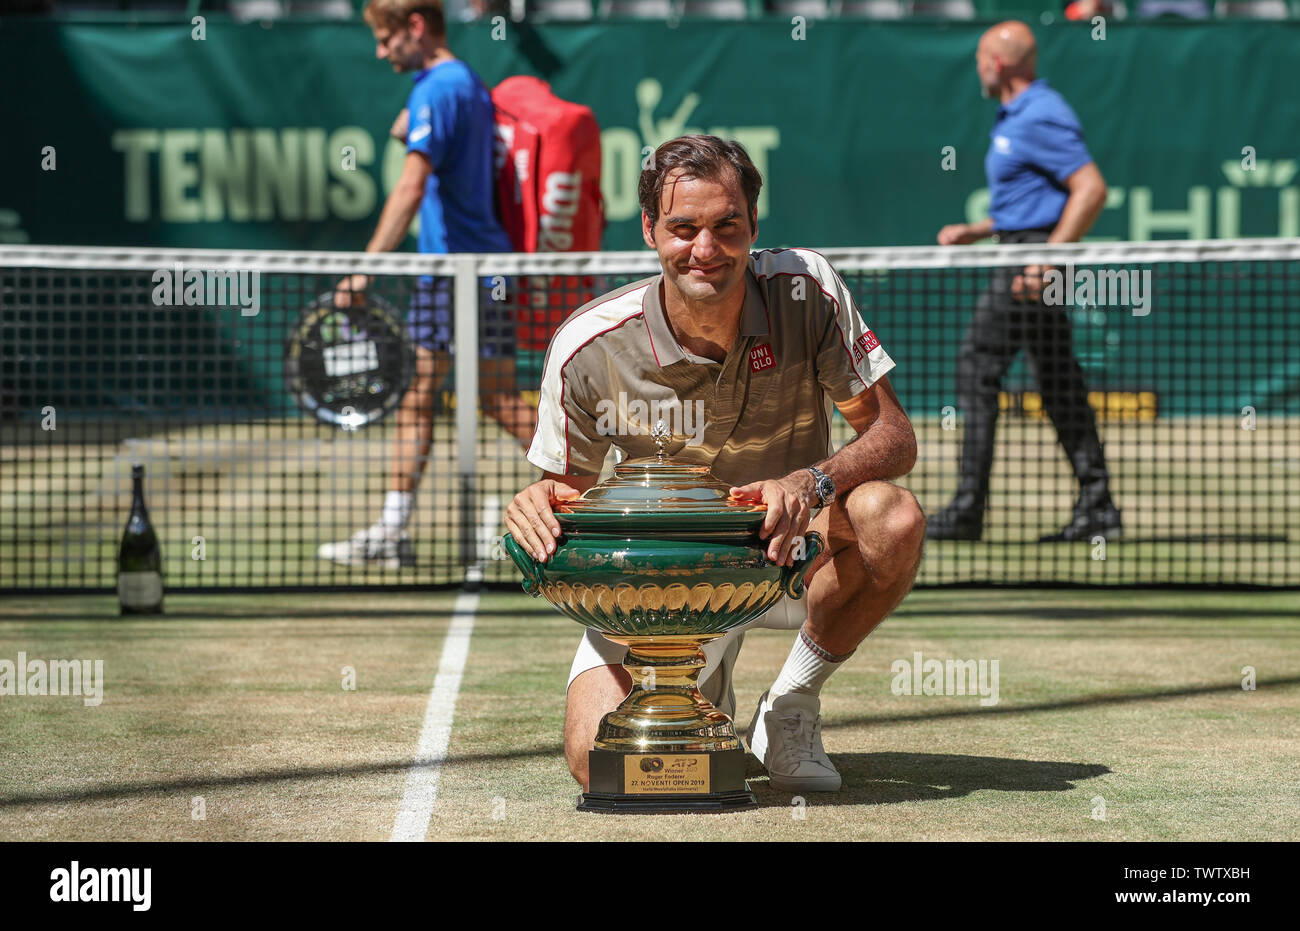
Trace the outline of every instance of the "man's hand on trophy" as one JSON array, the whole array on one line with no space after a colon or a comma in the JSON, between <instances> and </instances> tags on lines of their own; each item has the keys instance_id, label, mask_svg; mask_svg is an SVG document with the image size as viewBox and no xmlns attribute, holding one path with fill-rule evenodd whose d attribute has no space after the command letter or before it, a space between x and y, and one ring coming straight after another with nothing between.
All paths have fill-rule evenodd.
<instances>
[{"instance_id":1,"label":"man's hand on trophy","mask_svg":"<svg viewBox=\"0 0 1300 931\"><path fill-rule=\"evenodd\" d=\"M544 479L525 488L514 497L506 510L506 522L511 535L537 560L545 562L555 550L555 539L561 534L561 528L553 513L553 504L580 496L581 492L568 484L553 479Z\"/></svg>"},{"instance_id":2,"label":"man's hand on trophy","mask_svg":"<svg viewBox=\"0 0 1300 931\"><path fill-rule=\"evenodd\" d=\"M780 566L791 566L797 557L795 547L803 538L810 521L812 505L815 497L811 475L804 470L780 480L767 480L730 488L730 494L735 500L766 504L767 512L760 533L760 538L769 539L766 557Z\"/></svg>"}]
</instances>

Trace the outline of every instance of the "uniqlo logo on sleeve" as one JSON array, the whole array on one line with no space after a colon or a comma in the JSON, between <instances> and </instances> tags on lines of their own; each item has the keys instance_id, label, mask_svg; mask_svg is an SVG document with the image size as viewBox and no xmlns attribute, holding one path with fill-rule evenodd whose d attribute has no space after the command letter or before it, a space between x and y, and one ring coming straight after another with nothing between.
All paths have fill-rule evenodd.
<instances>
[{"instance_id":1,"label":"uniqlo logo on sleeve","mask_svg":"<svg viewBox=\"0 0 1300 931\"><path fill-rule=\"evenodd\" d=\"M854 362L859 361L880 345L878 340L869 329L854 343Z\"/></svg>"},{"instance_id":2,"label":"uniqlo logo on sleeve","mask_svg":"<svg viewBox=\"0 0 1300 931\"><path fill-rule=\"evenodd\" d=\"M762 344L751 349L749 356L750 364L752 372L759 372L772 367L775 365L775 359L771 348L769 344Z\"/></svg>"}]
</instances>

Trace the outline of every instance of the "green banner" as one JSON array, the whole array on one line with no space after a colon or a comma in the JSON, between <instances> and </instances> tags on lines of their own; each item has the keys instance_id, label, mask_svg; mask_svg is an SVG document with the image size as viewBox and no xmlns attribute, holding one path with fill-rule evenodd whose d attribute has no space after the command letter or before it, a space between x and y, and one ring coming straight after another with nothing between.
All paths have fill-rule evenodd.
<instances>
[{"instance_id":1,"label":"green banner","mask_svg":"<svg viewBox=\"0 0 1300 931\"><path fill-rule=\"evenodd\" d=\"M12 19L0 22L0 54L6 62L0 237L7 242L345 250L365 246L403 150L386 132L410 85L376 57L369 32L361 23L204 24L89 24ZM641 248L635 184L645 148L685 131L711 131L743 141L767 178L760 209L760 246L929 244L942 224L983 215L986 199L983 161L996 104L980 97L973 52L983 24L796 20L742 24L621 22L532 26L501 21L451 26L449 45L491 84L517 72L542 75L561 96L591 105L603 127L604 189L610 221L604 248ZM1094 237L1128 239L1300 235L1300 101L1296 96L1300 23L1173 24L1039 27L1040 71L1074 105L1111 192Z\"/></svg>"},{"instance_id":2,"label":"green banner","mask_svg":"<svg viewBox=\"0 0 1300 931\"><path fill-rule=\"evenodd\" d=\"M364 246L400 167L404 147L386 135L411 83L375 57L370 32L359 23L173 24L123 25L0 20L0 51L8 73L0 109L9 138L0 151L0 242L271 249L358 250ZM505 22L451 26L450 45L492 84L517 72L543 75L561 96L591 105L602 126L608 249L642 249L636 191L641 161L652 147L683 132L706 131L743 141L765 176L758 245L824 246L931 244L941 224L983 217L987 201L982 165L996 105L980 97L973 52L984 25L796 20L740 24L619 22L535 27ZM1073 104L1111 191L1092 238L1119 240L1300 235L1300 101L1293 92L1300 64L1300 23L1238 23L1122 26L1060 25L1039 29L1040 70ZM1169 270L1158 284L1159 312L1146 319L1075 307L1076 346L1100 405L1120 417L1234 412L1250 404L1264 416L1300 411L1289 293L1295 270L1274 265L1241 284L1242 268L1207 273ZM942 326L949 331L937 372L899 382L908 409L934 416L950 402L955 352L973 295L948 282ZM934 332L916 325L916 296L903 286L896 304L865 288L860 295L867 318L898 359L930 358ZM1245 364L1219 373L1213 392L1194 374L1207 345ZM268 385L264 396L224 399L222 404L285 406L282 388ZM521 359L521 384L536 383L539 359ZM1022 363L1016 363L1007 387L1032 386ZM251 351L237 341L222 350L240 358ZM1010 401L1032 410L1033 397Z\"/></svg>"}]
</instances>

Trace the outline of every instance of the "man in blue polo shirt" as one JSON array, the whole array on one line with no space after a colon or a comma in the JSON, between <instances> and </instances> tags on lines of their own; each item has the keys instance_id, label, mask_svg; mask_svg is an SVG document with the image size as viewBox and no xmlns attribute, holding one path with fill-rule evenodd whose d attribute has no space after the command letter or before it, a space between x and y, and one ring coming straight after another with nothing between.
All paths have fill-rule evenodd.
<instances>
[{"instance_id":1,"label":"man in blue polo shirt","mask_svg":"<svg viewBox=\"0 0 1300 931\"><path fill-rule=\"evenodd\" d=\"M1081 487L1070 523L1041 542L1087 540L1096 535L1114 538L1121 530L1120 513L1111 499L1106 463L1078 361L1073 352L1070 324L1064 308L1042 303L1043 266L1029 267L995 271L989 288L977 304L959 354L956 392L966 420L958 491L950 504L927 521L928 538L978 540L982 534L1001 382L1019 349L1025 349L1035 373L1044 404ZM1035 76L1037 48L1032 32L1024 23L1009 20L983 34L975 58L984 95L1001 101L985 164L991 198L989 218L979 223L946 225L937 235L940 245L970 244L993 235L998 242L1076 242L1088 232L1105 204L1107 187L1087 148L1078 119L1061 95Z\"/></svg>"},{"instance_id":2,"label":"man in blue polo shirt","mask_svg":"<svg viewBox=\"0 0 1300 931\"><path fill-rule=\"evenodd\" d=\"M394 251L402 245L418 209L419 217L418 251L422 253L510 252L511 244L494 211L494 111L490 93L477 74L446 47L444 11L439 0L370 0L363 14L375 37L377 58L389 60L395 72L413 72L414 87L392 133L408 144L402 173L385 204L367 251ZM416 376L398 408L396 438L389 488L379 520L343 541L321 545L318 556L344 564L400 568L415 565L407 528L431 443L434 391L450 369L452 349L452 278L421 277L412 299L406 323L417 353ZM515 386L514 335L506 302L494 301L486 287L480 301L480 396L483 409L527 448L536 429L536 410L520 396ZM369 276L358 274L343 279L336 288L335 303L346 307L371 285Z\"/></svg>"}]
</instances>

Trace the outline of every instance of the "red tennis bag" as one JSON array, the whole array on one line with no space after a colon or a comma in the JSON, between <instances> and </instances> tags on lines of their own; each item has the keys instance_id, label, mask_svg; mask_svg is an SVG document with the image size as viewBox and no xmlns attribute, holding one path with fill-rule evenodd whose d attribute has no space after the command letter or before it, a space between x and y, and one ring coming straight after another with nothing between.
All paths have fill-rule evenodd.
<instances>
[{"instance_id":1,"label":"red tennis bag","mask_svg":"<svg viewBox=\"0 0 1300 931\"><path fill-rule=\"evenodd\" d=\"M491 93L495 109L497 193L499 216L516 252L598 251L605 223L601 186L601 150L599 126L590 108L557 98L547 83L535 77L519 75L504 79ZM544 352L554 332L572 310L595 297L595 280L590 276L532 276L519 279L520 315L519 349L528 352Z\"/></svg>"}]
</instances>

